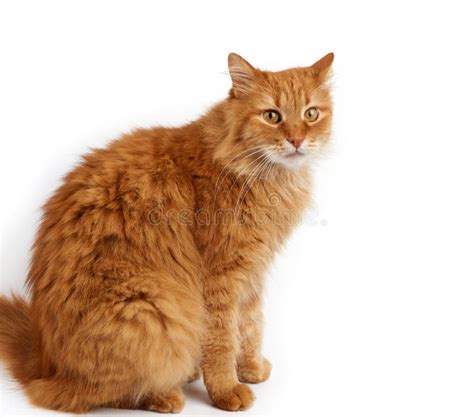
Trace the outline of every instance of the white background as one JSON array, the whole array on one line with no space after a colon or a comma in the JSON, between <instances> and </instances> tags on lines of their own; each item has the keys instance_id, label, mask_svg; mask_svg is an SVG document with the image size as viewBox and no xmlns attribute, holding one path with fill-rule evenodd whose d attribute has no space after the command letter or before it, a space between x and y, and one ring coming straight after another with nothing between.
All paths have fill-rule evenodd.
<instances>
[{"instance_id":1,"label":"white background","mask_svg":"<svg viewBox=\"0 0 474 417\"><path fill-rule=\"evenodd\" d=\"M265 352L275 365L270 381L255 387L257 402L246 414L300 416L474 416L474 277L473 254L474 230L473 23L468 1L251 1L28 1L2 1L0 8L0 69L1 291L22 290L28 263L29 250L40 215L39 207L88 147L98 147L134 127L162 124L176 125L193 119L227 94L230 84L226 66L227 53L237 51L258 67L274 69L311 64L328 51L335 51L335 151L317 170L317 215L298 229L268 274ZM17 386L1 374L1 414L50 415L55 413L31 407ZM184 415L227 414L210 406L201 383L190 386ZM101 410L91 414L119 414L125 411Z\"/></svg>"}]
</instances>

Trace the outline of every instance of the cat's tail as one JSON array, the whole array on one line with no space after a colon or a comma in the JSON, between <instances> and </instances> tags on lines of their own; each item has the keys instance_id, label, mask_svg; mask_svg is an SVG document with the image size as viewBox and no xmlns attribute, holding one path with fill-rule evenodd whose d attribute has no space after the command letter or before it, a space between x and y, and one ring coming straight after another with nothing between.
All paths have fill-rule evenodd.
<instances>
[{"instance_id":1,"label":"cat's tail","mask_svg":"<svg viewBox=\"0 0 474 417\"><path fill-rule=\"evenodd\" d=\"M39 356L35 346L33 334L32 323L30 315L30 308L26 300L19 296L13 295L11 299L0 295L0 358L5 364L11 375L23 385L24 385L35 379L39 369Z\"/></svg>"},{"instance_id":2,"label":"cat's tail","mask_svg":"<svg viewBox=\"0 0 474 417\"><path fill-rule=\"evenodd\" d=\"M16 294L9 298L0 295L0 360L4 362L9 372L23 387L32 404L49 409L79 413L87 411L100 402L104 394L103 390L96 389L94 385L74 380L68 380L55 377L41 378L41 370L40 353L38 349L39 343L35 340L30 307L26 300ZM114 384L110 384L110 389L113 394L117 391ZM121 397L126 395L120 392Z\"/></svg>"}]
</instances>

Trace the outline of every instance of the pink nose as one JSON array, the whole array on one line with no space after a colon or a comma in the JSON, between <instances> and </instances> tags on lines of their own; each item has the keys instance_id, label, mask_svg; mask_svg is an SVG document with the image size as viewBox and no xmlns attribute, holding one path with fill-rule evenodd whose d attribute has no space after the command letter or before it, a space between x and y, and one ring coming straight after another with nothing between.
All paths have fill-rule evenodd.
<instances>
[{"instance_id":1,"label":"pink nose","mask_svg":"<svg viewBox=\"0 0 474 417\"><path fill-rule=\"evenodd\" d=\"M296 148L294 149L298 149L304 141L305 139L303 138L301 139L286 139Z\"/></svg>"}]
</instances>

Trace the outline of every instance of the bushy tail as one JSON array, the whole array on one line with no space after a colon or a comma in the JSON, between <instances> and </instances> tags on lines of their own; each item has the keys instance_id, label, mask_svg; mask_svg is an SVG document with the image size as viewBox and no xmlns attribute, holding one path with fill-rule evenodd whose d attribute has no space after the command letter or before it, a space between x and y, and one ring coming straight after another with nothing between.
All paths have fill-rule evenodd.
<instances>
[{"instance_id":1,"label":"bushy tail","mask_svg":"<svg viewBox=\"0 0 474 417\"><path fill-rule=\"evenodd\" d=\"M30 307L24 299L15 295L10 298L0 296L0 358L6 365L10 373L23 387L28 397L33 404L45 408L78 413L87 411L99 405L117 402L128 393L119 391L114 384L110 384L104 388L99 389L94 385L78 379L67 380L58 376L42 377L41 370L40 353L38 349L39 344L35 339L31 317Z\"/></svg>"},{"instance_id":2,"label":"bushy tail","mask_svg":"<svg viewBox=\"0 0 474 417\"><path fill-rule=\"evenodd\" d=\"M39 359L33 338L33 332L29 306L25 300L18 296L14 295L11 299L0 296L0 358L6 365L12 376L24 385L33 380L37 376L39 365Z\"/></svg>"}]
</instances>

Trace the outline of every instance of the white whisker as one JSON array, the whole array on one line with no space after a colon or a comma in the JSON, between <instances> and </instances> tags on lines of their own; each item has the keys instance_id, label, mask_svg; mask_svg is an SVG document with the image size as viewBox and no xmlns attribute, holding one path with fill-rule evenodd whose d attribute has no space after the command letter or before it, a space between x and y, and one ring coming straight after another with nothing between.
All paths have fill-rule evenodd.
<instances>
[{"instance_id":1,"label":"white whisker","mask_svg":"<svg viewBox=\"0 0 474 417\"><path fill-rule=\"evenodd\" d=\"M246 154L241 159L245 159L261 151L263 145L259 145L245 150L241 152L235 156L224 166L219 175L216 181L216 185L215 187L212 206L215 208L215 205L218 191L231 171L230 170L221 178L222 175L231 164L241 155Z\"/></svg>"}]
</instances>

